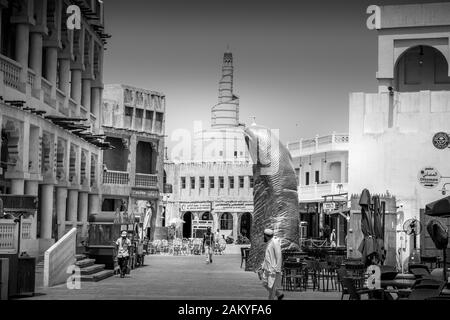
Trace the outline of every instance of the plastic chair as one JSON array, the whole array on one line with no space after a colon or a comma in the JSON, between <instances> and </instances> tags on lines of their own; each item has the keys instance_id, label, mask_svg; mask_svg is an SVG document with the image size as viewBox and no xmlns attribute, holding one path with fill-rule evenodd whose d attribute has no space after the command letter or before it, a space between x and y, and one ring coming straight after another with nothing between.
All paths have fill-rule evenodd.
<instances>
[{"instance_id":1,"label":"plastic chair","mask_svg":"<svg viewBox=\"0 0 450 320\"><path fill-rule=\"evenodd\" d=\"M241 263L240 267L242 268L242 266L245 260L245 264L247 264L247 261L250 250L250 248L241 247Z\"/></svg>"}]
</instances>

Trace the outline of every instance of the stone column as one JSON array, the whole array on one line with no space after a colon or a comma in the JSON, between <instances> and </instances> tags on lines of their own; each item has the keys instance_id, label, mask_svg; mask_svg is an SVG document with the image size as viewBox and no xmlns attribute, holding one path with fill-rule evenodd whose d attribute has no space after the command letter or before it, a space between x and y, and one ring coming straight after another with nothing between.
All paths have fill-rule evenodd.
<instances>
[{"instance_id":1,"label":"stone column","mask_svg":"<svg viewBox=\"0 0 450 320\"><path fill-rule=\"evenodd\" d=\"M16 40L15 53L16 61L20 63L22 67L21 73L20 74L19 79L21 83L27 83L28 70L29 48L29 33L30 27L28 23L16 23Z\"/></svg>"},{"instance_id":2,"label":"stone column","mask_svg":"<svg viewBox=\"0 0 450 320\"><path fill-rule=\"evenodd\" d=\"M57 187L56 194L56 208L57 214L58 236L58 240L62 238L65 232L66 226L66 213L67 201L68 193L67 188L61 187Z\"/></svg>"},{"instance_id":3,"label":"stone column","mask_svg":"<svg viewBox=\"0 0 450 320\"><path fill-rule=\"evenodd\" d=\"M88 205L88 215L101 213L99 212L101 211L100 204L100 198L98 194L89 194Z\"/></svg>"},{"instance_id":4,"label":"stone column","mask_svg":"<svg viewBox=\"0 0 450 320\"><path fill-rule=\"evenodd\" d=\"M67 96L65 97L69 97L70 93L71 69L70 71L70 59L61 58L60 60L59 58L59 89Z\"/></svg>"},{"instance_id":5,"label":"stone column","mask_svg":"<svg viewBox=\"0 0 450 320\"><path fill-rule=\"evenodd\" d=\"M82 103L81 102L82 90L81 86L82 80L82 70L80 69L72 69L71 76L71 98L78 104Z\"/></svg>"},{"instance_id":6,"label":"stone column","mask_svg":"<svg viewBox=\"0 0 450 320\"><path fill-rule=\"evenodd\" d=\"M11 183L10 194L15 195L23 195L24 193L24 187L25 183L24 179L10 179Z\"/></svg>"},{"instance_id":7,"label":"stone column","mask_svg":"<svg viewBox=\"0 0 450 320\"><path fill-rule=\"evenodd\" d=\"M88 113L91 112L91 86L92 80L90 79L82 79L82 101L81 103Z\"/></svg>"},{"instance_id":8,"label":"stone column","mask_svg":"<svg viewBox=\"0 0 450 320\"><path fill-rule=\"evenodd\" d=\"M53 206L53 197L54 185L41 185L40 214L41 212L40 236L41 239L52 239L52 228Z\"/></svg>"},{"instance_id":9,"label":"stone column","mask_svg":"<svg viewBox=\"0 0 450 320\"><path fill-rule=\"evenodd\" d=\"M99 130L101 121L100 116L101 118L101 111L100 113L101 108L102 92L102 88L98 87L93 87L91 91L91 112L96 118L96 122L94 126L97 130Z\"/></svg>"},{"instance_id":10,"label":"stone column","mask_svg":"<svg viewBox=\"0 0 450 320\"><path fill-rule=\"evenodd\" d=\"M52 97L56 97L56 93L57 71L58 51L58 47L47 47L45 56L46 62L46 69L45 71L46 79L51 83L52 87Z\"/></svg>"},{"instance_id":11,"label":"stone column","mask_svg":"<svg viewBox=\"0 0 450 320\"><path fill-rule=\"evenodd\" d=\"M213 226L214 230L213 228L214 233L218 230L216 229L220 229L219 219L218 218L218 214L214 212L210 213L212 214L213 220Z\"/></svg>"},{"instance_id":12,"label":"stone column","mask_svg":"<svg viewBox=\"0 0 450 320\"><path fill-rule=\"evenodd\" d=\"M88 214L88 193L86 192L79 192L78 197L78 222L82 222L82 231L81 233L82 237L85 237L87 232Z\"/></svg>"},{"instance_id":13,"label":"stone column","mask_svg":"<svg viewBox=\"0 0 450 320\"><path fill-rule=\"evenodd\" d=\"M233 214L232 212L233 220L233 236L234 240L237 240L238 232L238 213L234 212Z\"/></svg>"},{"instance_id":14,"label":"stone column","mask_svg":"<svg viewBox=\"0 0 450 320\"><path fill-rule=\"evenodd\" d=\"M25 195L29 195L38 196L39 182L37 181L27 180L25 183Z\"/></svg>"},{"instance_id":15,"label":"stone column","mask_svg":"<svg viewBox=\"0 0 450 320\"><path fill-rule=\"evenodd\" d=\"M43 36L41 32L32 32L30 38L30 56L29 60L30 64L30 68L35 72L36 76L36 80L34 83L34 89L41 89L41 81L40 81L42 74L42 70L43 48Z\"/></svg>"},{"instance_id":16,"label":"stone column","mask_svg":"<svg viewBox=\"0 0 450 320\"><path fill-rule=\"evenodd\" d=\"M68 199L67 206L68 204L67 213L67 221L70 221L73 225L73 227L75 227L77 222L78 208L78 190L72 189L68 191Z\"/></svg>"}]
</instances>

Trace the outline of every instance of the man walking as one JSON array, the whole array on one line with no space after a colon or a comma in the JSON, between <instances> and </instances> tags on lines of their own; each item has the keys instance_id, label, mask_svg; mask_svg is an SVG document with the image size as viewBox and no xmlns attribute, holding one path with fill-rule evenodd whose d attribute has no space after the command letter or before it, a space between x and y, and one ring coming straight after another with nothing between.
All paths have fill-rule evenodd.
<instances>
[{"instance_id":1,"label":"man walking","mask_svg":"<svg viewBox=\"0 0 450 320\"><path fill-rule=\"evenodd\" d=\"M118 253L117 256L120 269L121 278L124 278L127 272L129 256L129 247L131 246L131 242L127 237L127 231L123 230L125 231L122 231L121 236L116 242L116 249Z\"/></svg>"},{"instance_id":2,"label":"man walking","mask_svg":"<svg viewBox=\"0 0 450 320\"><path fill-rule=\"evenodd\" d=\"M274 237L274 231L270 229L266 229L264 232L264 240L267 244L265 253L265 257L261 267L258 271L259 276L263 283L263 285L269 293L269 300L274 300L276 296L280 300L284 298L284 294L280 293L278 289L280 288L282 276L281 272L282 262L282 255L280 242L278 238Z\"/></svg>"},{"instance_id":3,"label":"man walking","mask_svg":"<svg viewBox=\"0 0 450 320\"><path fill-rule=\"evenodd\" d=\"M213 249L214 243L214 236L212 232L210 226L209 228L208 226L207 231L204 235L203 240L203 250L205 251L206 259L206 263L212 263L212 256L214 248Z\"/></svg>"}]
</instances>

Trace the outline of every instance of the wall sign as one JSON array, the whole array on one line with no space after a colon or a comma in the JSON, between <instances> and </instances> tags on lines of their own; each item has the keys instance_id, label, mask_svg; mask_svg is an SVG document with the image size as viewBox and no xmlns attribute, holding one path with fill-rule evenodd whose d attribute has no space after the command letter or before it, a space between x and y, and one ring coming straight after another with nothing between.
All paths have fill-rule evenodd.
<instances>
[{"instance_id":1,"label":"wall sign","mask_svg":"<svg viewBox=\"0 0 450 320\"><path fill-rule=\"evenodd\" d=\"M254 206L253 202L238 201L234 202L230 201L231 202L215 202L214 205L214 210L220 212L253 212L254 208Z\"/></svg>"},{"instance_id":2,"label":"wall sign","mask_svg":"<svg viewBox=\"0 0 450 320\"><path fill-rule=\"evenodd\" d=\"M330 211L335 210L336 206L337 205L333 202L324 202L323 205L323 210L326 211Z\"/></svg>"},{"instance_id":3,"label":"wall sign","mask_svg":"<svg viewBox=\"0 0 450 320\"><path fill-rule=\"evenodd\" d=\"M192 212L199 211L210 211L211 209L211 203L209 202L191 202L187 203L181 203L180 206L180 210L183 211L194 211Z\"/></svg>"},{"instance_id":4,"label":"wall sign","mask_svg":"<svg viewBox=\"0 0 450 320\"><path fill-rule=\"evenodd\" d=\"M371 30L378 29L376 30L381 29L381 10L380 6L372 5L367 8L366 13L370 15L366 23L368 29Z\"/></svg>"},{"instance_id":5,"label":"wall sign","mask_svg":"<svg viewBox=\"0 0 450 320\"><path fill-rule=\"evenodd\" d=\"M146 190L132 189L130 194L132 197L141 198L150 198L155 199L159 198L159 192L154 190Z\"/></svg>"},{"instance_id":6,"label":"wall sign","mask_svg":"<svg viewBox=\"0 0 450 320\"><path fill-rule=\"evenodd\" d=\"M433 145L438 149L442 150L448 148L450 144L450 138L448 134L444 132L437 132L433 137Z\"/></svg>"},{"instance_id":7,"label":"wall sign","mask_svg":"<svg viewBox=\"0 0 450 320\"><path fill-rule=\"evenodd\" d=\"M433 167L426 167L421 169L418 175L418 180L421 185L426 188L434 188L439 185L440 182L442 177L437 169Z\"/></svg>"}]
</instances>

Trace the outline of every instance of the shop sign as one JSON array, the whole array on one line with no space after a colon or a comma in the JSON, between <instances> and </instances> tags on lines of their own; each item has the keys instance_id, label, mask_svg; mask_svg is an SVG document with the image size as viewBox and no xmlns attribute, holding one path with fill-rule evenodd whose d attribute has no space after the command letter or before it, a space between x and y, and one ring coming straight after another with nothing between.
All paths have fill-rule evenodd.
<instances>
[{"instance_id":1,"label":"shop sign","mask_svg":"<svg viewBox=\"0 0 450 320\"><path fill-rule=\"evenodd\" d=\"M236 201L230 202L232 201L228 202L215 202L214 205L214 211L221 212L253 212L254 208L254 206L253 202L247 202L243 201L239 202L240 201Z\"/></svg>"},{"instance_id":2,"label":"shop sign","mask_svg":"<svg viewBox=\"0 0 450 320\"><path fill-rule=\"evenodd\" d=\"M151 198L155 199L159 198L159 191L153 190L146 190L132 189L131 192L131 197L140 198Z\"/></svg>"},{"instance_id":3,"label":"shop sign","mask_svg":"<svg viewBox=\"0 0 450 320\"><path fill-rule=\"evenodd\" d=\"M438 149L442 150L448 148L450 144L450 138L448 134L444 132L437 132L433 137L433 145Z\"/></svg>"},{"instance_id":4,"label":"shop sign","mask_svg":"<svg viewBox=\"0 0 450 320\"><path fill-rule=\"evenodd\" d=\"M185 212L190 211L210 211L211 209L211 203L209 202L190 202L186 203L181 203L180 206L180 210Z\"/></svg>"},{"instance_id":5,"label":"shop sign","mask_svg":"<svg viewBox=\"0 0 450 320\"><path fill-rule=\"evenodd\" d=\"M439 184L441 180L441 176L439 172L436 168L432 167L426 167L422 169L421 169L418 175L418 180L421 185L426 188L434 188L439 185Z\"/></svg>"},{"instance_id":6,"label":"shop sign","mask_svg":"<svg viewBox=\"0 0 450 320\"><path fill-rule=\"evenodd\" d=\"M336 209L336 204L333 202L327 202L323 203L323 210L326 211L331 211Z\"/></svg>"}]
</instances>

